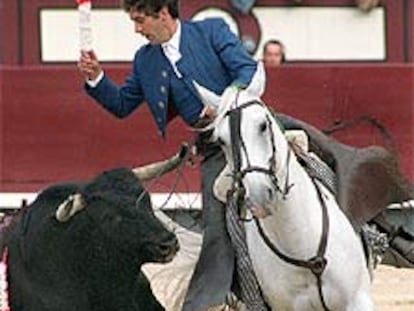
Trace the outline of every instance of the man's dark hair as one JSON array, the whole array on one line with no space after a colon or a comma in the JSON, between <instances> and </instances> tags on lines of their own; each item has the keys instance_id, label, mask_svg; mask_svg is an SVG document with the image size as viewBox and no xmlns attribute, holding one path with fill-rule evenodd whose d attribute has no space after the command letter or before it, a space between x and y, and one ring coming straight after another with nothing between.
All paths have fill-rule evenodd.
<instances>
[{"instance_id":1,"label":"man's dark hair","mask_svg":"<svg viewBox=\"0 0 414 311\"><path fill-rule=\"evenodd\" d=\"M121 6L127 13L132 9L136 9L136 10L144 13L145 15L150 16L158 17L160 12L163 7L167 7L170 14L174 18L179 18L178 0L121 0Z\"/></svg>"}]
</instances>

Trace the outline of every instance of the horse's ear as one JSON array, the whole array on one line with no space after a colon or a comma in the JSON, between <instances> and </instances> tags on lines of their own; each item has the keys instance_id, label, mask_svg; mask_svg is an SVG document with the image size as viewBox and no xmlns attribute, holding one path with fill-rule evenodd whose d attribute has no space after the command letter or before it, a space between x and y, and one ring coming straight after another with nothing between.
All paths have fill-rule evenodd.
<instances>
[{"instance_id":1,"label":"horse's ear","mask_svg":"<svg viewBox=\"0 0 414 311\"><path fill-rule=\"evenodd\" d=\"M221 96L218 95L212 91L202 86L195 81L193 81L194 86L198 93L200 98L204 105L208 106L212 106L215 110L216 109L220 106L221 100Z\"/></svg>"},{"instance_id":2,"label":"horse's ear","mask_svg":"<svg viewBox=\"0 0 414 311\"><path fill-rule=\"evenodd\" d=\"M257 64L257 68L255 73L250 83L246 89L247 92L252 96L260 98L263 94L265 89L266 80L266 76L263 63L262 61L258 61Z\"/></svg>"}]
</instances>

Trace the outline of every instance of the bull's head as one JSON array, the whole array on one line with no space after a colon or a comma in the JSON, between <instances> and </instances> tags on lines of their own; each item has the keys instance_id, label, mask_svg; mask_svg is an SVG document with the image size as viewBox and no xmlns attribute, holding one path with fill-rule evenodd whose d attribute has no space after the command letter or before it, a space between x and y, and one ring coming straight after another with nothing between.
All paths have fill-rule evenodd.
<instances>
[{"instance_id":1,"label":"bull's head","mask_svg":"<svg viewBox=\"0 0 414 311\"><path fill-rule=\"evenodd\" d=\"M188 151L188 146L183 146L179 152L169 159L131 170L125 169L117 169L106 172L98 176L92 181L82 187L82 191L71 195L58 207L55 217L59 221L73 227L89 223L89 234L98 236L102 239L106 239L106 245L110 244L120 251L131 253L140 253L142 262L151 261L163 262L171 260L178 249L178 244L175 235L165 229L163 225L156 217L153 212L149 195L140 183L166 173L177 167L184 159Z\"/></svg>"},{"instance_id":2,"label":"bull's head","mask_svg":"<svg viewBox=\"0 0 414 311\"><path fill-rule=\"evenodd\" d=\"M140 167L132 169L132 170L139 182L144 182L163 175L178 167L182 162L186 156L188 152L188 146L185 144L183 144L179 152L170 158L163 161L153 163ZM58 208L56 212L56 219L61 222L65 222L67 221L78 212L82 210L86 205L81 194L77 193L69 196Z\"/></svg>"}]
</instances>

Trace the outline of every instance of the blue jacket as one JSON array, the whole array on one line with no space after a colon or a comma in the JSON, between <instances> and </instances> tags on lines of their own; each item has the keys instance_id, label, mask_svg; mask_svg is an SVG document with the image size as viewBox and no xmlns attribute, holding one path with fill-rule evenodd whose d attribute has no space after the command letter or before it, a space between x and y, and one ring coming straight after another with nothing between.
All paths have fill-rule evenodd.
<instances>
[{"instance_id":1,"label":"blue jacket","mask_svg":"<svg viewBox=\"0 0 414 311\"><path fill-rule=\"evenodd\" d=\"M181 87L185 87L193 94L192 99L196 98L200 101L195 104L193 99L186 103L180 103L187 105L197 104L201 113L202 106L192 80L220 95L228 85L247 86L255 73L256 63L248 54L237 37L231 32L228 26L223 20L215 18L196 22L182 22L180 48L181 58L177 63L177 67L182 76ZM165 56L160 45L154 45L148 44L139 49L135 55L132 71L125 80L123 86L118 87L106 75L94 89L86 85L87 91L98 103L117 117L122 118L128 115L142 103L147 102L160 132L164 136L168 118L167 114L169 97L170 77L173 72L171 65ZM175 90L178 94L181 90Z\"/></svg>"}]
</instances>

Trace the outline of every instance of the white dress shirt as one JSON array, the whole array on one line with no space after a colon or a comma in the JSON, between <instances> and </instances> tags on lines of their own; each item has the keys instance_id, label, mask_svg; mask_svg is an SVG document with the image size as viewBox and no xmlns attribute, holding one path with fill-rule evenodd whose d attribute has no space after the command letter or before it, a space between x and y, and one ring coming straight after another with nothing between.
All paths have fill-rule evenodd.
<instances>
[{"instance_id":1,"label":"white dress shirt","mask_svg":"<svg viewBox=\"0 0 414 311\"><path fill-rule=\"evenodd\" d=\"M182 56L179 49L180 45L181 33L181 23L178 19L176 22L177 23L177 27L176 31L173 35L170 40L166 42L161 44L161 46L165 55L170 62L172 66L174 71L178 78L181 78L182 76L177 67L176 64L181 58Z\"/></svg>"}]
</instances>

